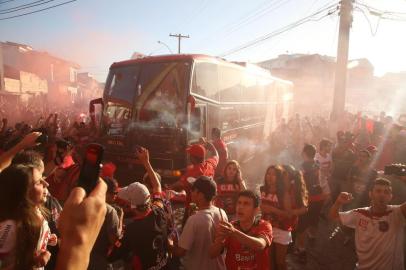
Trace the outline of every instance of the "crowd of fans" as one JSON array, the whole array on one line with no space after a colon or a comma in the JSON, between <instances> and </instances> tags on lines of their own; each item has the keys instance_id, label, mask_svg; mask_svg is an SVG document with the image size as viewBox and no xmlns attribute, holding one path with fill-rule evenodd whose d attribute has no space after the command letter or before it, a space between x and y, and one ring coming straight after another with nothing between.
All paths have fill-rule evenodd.
<instances>
[{"instance_id":1,"label":"crowd of fans","mask_svg":"<svg viewBox=\"0 0 406 270\"><path fill-rule=\"evenodd\" d=\"M30 119L10 125L5 117L2 122L0 139L0 269L272 269L288 269L288 253L304 268L308 259L308 249L317 237L321 220L329 220L339 228L346 237L354 239L358 263L351 268L404 270L404 228L406 224L405 184L405 176L400 175L383 178L380 171L393 162L406 164L406 129L382 113L379 120L347 114L334 134L331 122L321 118L302 118L298 115L286 122L282 121L270 138L267 150L261 154L262 161L267 163L264 169L258 164L260 179L246 179L239 161L230 159L219 129L213 129L210 141L205 138L186 149L190 163L177 182L167 185L151 165L148 149L140 147L137 151L138 162L146 169L144 177L124 187L120 187L120 179L115 179L116 164L110 163L104 164L97 187L89 194L77 185L84 145L95 140L97 131L76 113L50 114L46 119L37 113L30 114ZM176 219L173 203L180 198L185 210L181 220Z\"/></svg>"}]
</instances>

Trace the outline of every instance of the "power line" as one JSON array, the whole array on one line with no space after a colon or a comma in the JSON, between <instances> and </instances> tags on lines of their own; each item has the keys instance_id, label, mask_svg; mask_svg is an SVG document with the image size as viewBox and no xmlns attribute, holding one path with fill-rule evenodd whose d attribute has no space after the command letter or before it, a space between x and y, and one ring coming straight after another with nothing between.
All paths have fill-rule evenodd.
<instances>
[{"instance_id":1,"label":"power line","mask_svg":"<svg viewBox=\"0 0 406 270\"><path fill-rule=\"evenodd\" d=\"M0 4L11 2L15 1L17 0L8 0L4 1L1 1Z\"/></svg>"},{"instance_id":2,"label":"power line","mask_svg":"<svg viewBox=\"0 0 406 270\"><path fill-rule=\"evenodd\" d=\"M331 47L335 46L333 45L336 44L336 38L338 37L339 27L339 20L337 17L336 22L335 31L333 32L333 36L331 46Z\"/></svg>"},{"instance_id":3,"label":"power line","mask_svg":"<svg viewBox=\"0 0 406 270\"><path fill-rule=\"evenodd\" d=\"M334 7L336 4L329 6L318 11L297 21L279 29L267 34L257 38L245 44L230 50L218 56L223 57L224 57L228 55L233 54L237 52L256 45L269 39L276 36L286 32L303 24L310 21L318 21L324 18L333 14L337 11L337 6L336 9L332 11L330 10L327 14L322 16L322 17L316 19L312 19L316 16Z\"/></svg>"},{"instance_id":4,"label":"power line","mask_svg":"<svg viewBox=\"0 0 406 270\"><path fill-rule=\"evenodd\" d=\"M24 4L17 6L1 10L0 11L6 11L16 9L20 7L28 6L36 3L46 1L44 0L40 0L36 1L32 2L33 3Z\"/></svg>"},{"instance_id":5,"label":"power line","mask_svg":"<svg viewBox=\"0 0 406 270\"><path fill-rule=\"evenodd\" d=\"M43 5L50 2L57 1L55 0L50 0L46 1L44 0L40 0L38 1L32 2L32 3L19 6L16 7L3 10L0 10L0 14L4 14L16 12L20 10L21 10L34 7L37 6Z\"/></svg>"},{"instance_id":6,"label":"power line","mask_svg":"<svg viewBox=\"0 0 406 270\"><path fill-rule=\"evenodd\" d=\"M243 20L238 22L238 23L230 28L229 28L227 32L230 31L234 32L234 31L239 29L244 26L249 24L257 20L270 12L275 10L285 4L291 0L279 0L279 2L275 2L271 5L261 10L256 11L255 13L248 16Z\"/></svg>"},{"instance_id":7,"label":"power line","mask_svg":"<svg viewBox=\"0 0 406 270\"><path fill-rule=\"evenodd\" d=\"M379 26L381 18L382 17L378 16L378 21L374 31L372 24L364 10L360 9L362 8L356 7L355 9L360 11L364 16L369 26L370 30L372 36L376 36Z\"/></svg>"},{"instance_id":8,"label":"power line","mask_svg":"<svg viewBox=\"0 0 406 270\"><path fill-rule=\"evenodd\" d=\"M367 9L370 15L378 17L379 19L377 27L378 28L380 20L404 21L406 21L406 13L399 12L387 11L381 10L370 6L364 3L357 1L356 4L359 5L355 8L360 11L361 11L370 25L371 30L372 28L372 27L368 17L363 9ZM372 29L371 31L372 34L375 35L377 30L375 32Z\"/></svg>"},{"instance_id":9,"label":"power line","mask_svg":"<svg viewBox=\"0 0 406 270\"><path fill-rule=\"evenodd\" d=\"M68 1L58 4L52 6L37 10L34 11L21 14L8 17L2 18L0 18L0 20L5 20L20 17L36 13L51 9L64 5L77 1L78 0L72 0Z\"/></svg>"},{"instance_id":10,"label":"power line","mask_svg":"<svg viewBox=\"0 0 406 270\"><path fill-rule=\"evenodd\" d=\"M277 1L281 2L285 0L276 0L272 2L272 0L270 1L266 0L258 5L257 7L253 9L241 16L235 21L226 25L220 29L218 29L215 33L208 35L204 37L198 41L199 44L206 43L205 41L211 40L212 39L220 34L224 32L228 33L230 31L234 29L239 29L239 27L238 26L243 24L256 16L261 13L276 5Z\"/></svg>"},{"instance_id":11,"label":"power line","mask_svg":"<svg viewBox=\"0 0 406 270\"><path fill-rule=\"evenodd\" d=\"M180 27L184 25L186 25L190 26L197 17L198 19L199 15L202 15L204 10L208 7L209 1L210 0L204 0L200 6L199 9L195 9L193 13L192 11L190 15L183 23L179 23L175 28L176 29L181 30Z\"/></svg>"},{"instance_id":12,"label":"power line","mask_svg":"<svg viewBox=\"0 0 406 270\"><path fill-rule=\"evenodd\" d=\"M384 15L388 14L389 15L406 16L406 13L404 12L389 11L376 8L369 5L365 3L360 1L356 1L356 5L357 4L364 7L365 8L367 8L370 13L377 13L377 15Z\"/></svg>"}]
</instances>

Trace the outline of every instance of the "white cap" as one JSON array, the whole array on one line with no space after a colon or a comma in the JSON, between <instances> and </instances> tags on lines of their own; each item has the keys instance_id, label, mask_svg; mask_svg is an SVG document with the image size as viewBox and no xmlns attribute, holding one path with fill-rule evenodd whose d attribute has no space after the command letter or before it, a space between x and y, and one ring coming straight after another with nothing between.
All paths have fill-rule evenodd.
<instances>
[{"instance_id":1,"label":"white cap","mask_svg":"<svg viewBox=\"0 0 406 270\"><path fill-rule=\"evenodd\" d=\"M130 203L132 208L136 208L137 206L141 206L146 204L149 202L150 198L150 193L146 186L138 182L134 182L127 186L122 188L118 191L118 197L127 201Z\"/></svg>"}]
</instances>

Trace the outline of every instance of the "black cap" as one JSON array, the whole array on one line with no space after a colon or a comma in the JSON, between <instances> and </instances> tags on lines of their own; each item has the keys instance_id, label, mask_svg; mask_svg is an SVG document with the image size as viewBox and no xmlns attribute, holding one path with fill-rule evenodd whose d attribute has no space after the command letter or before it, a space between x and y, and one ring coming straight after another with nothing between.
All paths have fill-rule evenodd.
<instances>
[{"instance_id":1,"label":"black cap","mask_svg":"<svg viewBox=\"0 0 406 270\"><path fill-rule=\"evenodd\" d=\"M209 201L210 201L216 196L217 186L213 179L209 177L205 176L201 176L197 178L193 184L192 189L192 190L196 190L204 194L205 198Z\"/></svg>"}]
</instances>

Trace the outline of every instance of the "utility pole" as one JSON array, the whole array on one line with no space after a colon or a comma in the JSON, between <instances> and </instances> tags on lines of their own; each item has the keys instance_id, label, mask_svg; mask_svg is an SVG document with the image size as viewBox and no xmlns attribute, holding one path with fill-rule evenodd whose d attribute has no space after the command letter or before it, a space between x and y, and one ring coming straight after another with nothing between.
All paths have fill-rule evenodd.
<instances>
[{"instance_id":1,"label":"utility pole","mask_svg":"<svg viewBox=\"0 0 406 270\"><path fill-rule=\"evenodd\" d=\"M181 39L184 38L190 38L188 34L187 36L180 34L171 34L168 36L173 37L177 37L178 39L178 54L180 54L181 46Z\"/></svg>"},{"instance_id":2,"label":"utility pole","mask_svg":"<svg viewBox=\"0 0 406 270\"><path fill-rule=\"evenodd\" d=\"M343 115L345 106L345 97L347 77L347 70L348 58L349 44L350 30L352 23L352 12L353 8L352 1L354 0L341 0L340 5L340 19L339 32L337 54L337 59L335 76L334 95L332 112L331 117L332 120L337 120Z\"/></svg>"},{"instance_id":3,"label":"utility pole","mask_svg":"<svg viewBox=\"0 0 406 270\"><path fill-rule=\"evenodd\" d=\"M1 91L5 91L4 72L3 55L2 47L2 43L0 41L0 93Z\"/></svg>"}]
</instances>

